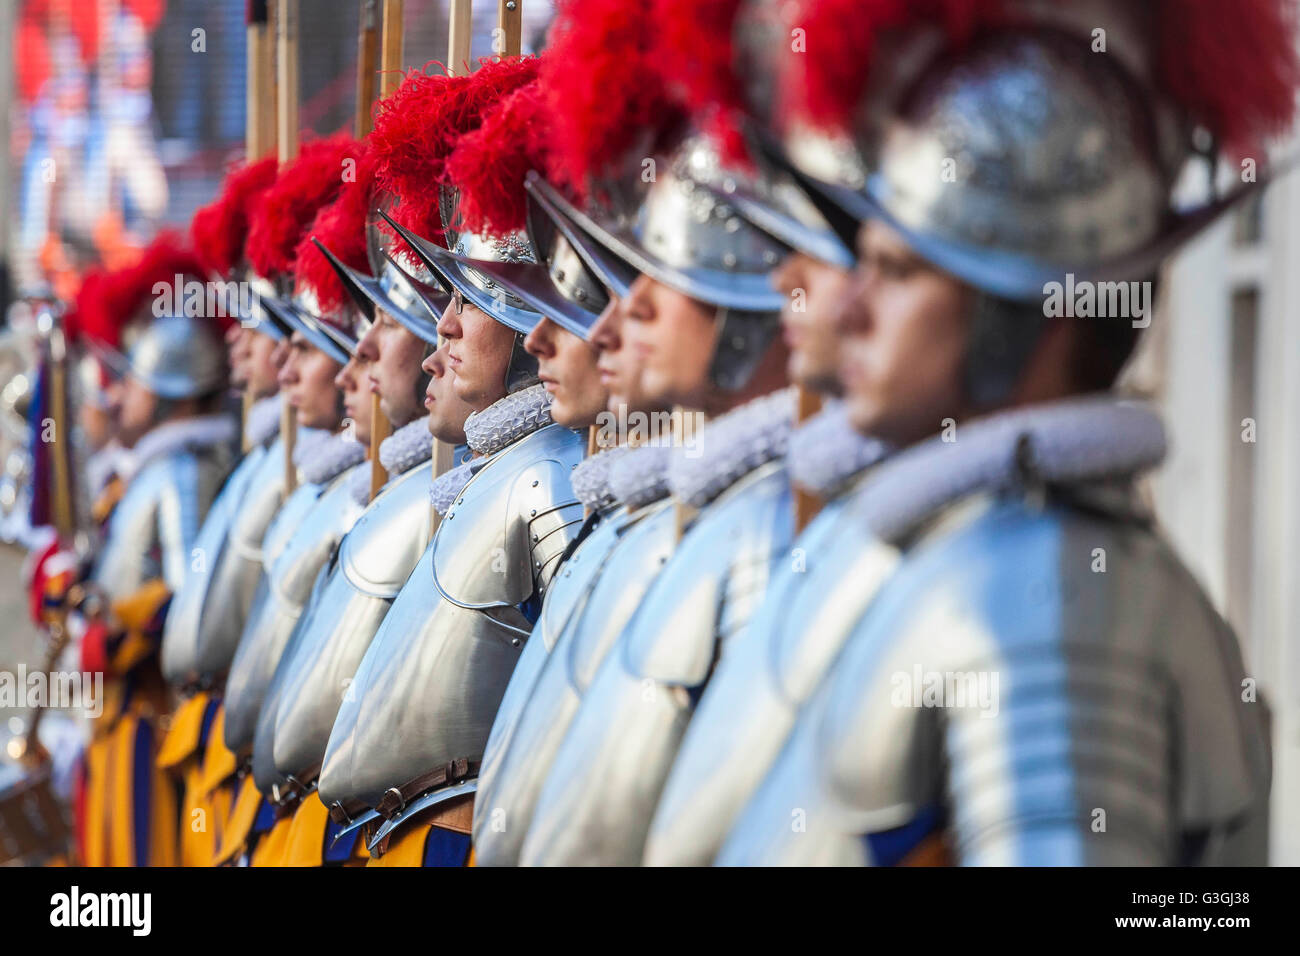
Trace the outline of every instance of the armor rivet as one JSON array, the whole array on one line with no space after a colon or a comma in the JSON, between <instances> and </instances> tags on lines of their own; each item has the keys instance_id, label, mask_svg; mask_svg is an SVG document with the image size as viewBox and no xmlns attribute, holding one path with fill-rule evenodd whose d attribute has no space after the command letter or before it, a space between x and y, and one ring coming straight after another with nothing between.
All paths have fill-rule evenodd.
<instances>
[{"instance_id":1,"label":"armor rivet","mask_svg":"<svg viewBox=\"0 0 1300 956\"><path fill-rule=\"evenodd\" d=\"M539 569L540 569L541 565L541 561L537 561L536 563L535 561L535 567Z\"/></svg>"},{"instance_id":2,"label":"armor rivet","mask_svg":"<svg viewBox=\"0 0 1300 956\"><path fill-rule=\"evenodd\" d=\"M745 344L745 342L742 336L736 335L731 338L731 347L737 351L743 351Z\"/></svg>"},{"instance_id":3,"label":"armor rivet","mask_svg":"<svg viewBox=\"0 0 1300 956\"><path fill-rule=\"evenodd\" d=\"M451 520L454 519L454 512L448 512L447 516L447 520Z\"/></svg>"},{"instance_id":4,"label":"armor rivet","mask_svg":"<svg viewBox=\"0 0 1300 956\"><path fill-rule=\"evenodd\" d=\"M723 259L724 265L728 268L735 268L737 260L734 253L729 252L724 255Z\"/></svg>"},{"instance_id":5,"label":"armor rivet","mask_svg":"<svg viewBox=\"0 0 1300 956\"><path fill-rule=\"evenodd\" d=\"M763 255L764 263L770 265L775 264L778 258L774 250L766 250Z\"/></svg>"},{"instance_id":6,"label":"armor rivet","mask_svg":"<svg viewBox=\"0 0 1300 956\"><path fill-rule=\"evenodd\" d=\"M722 187L723 191L729 194L735 192L736 183L733 177L727 177L723 180Z\"/></svg>"},{"instance_id":7,"label":"armor rivet","mask_svg":"<svg viewBox=\"0 0 1300 956\"><path fill-rule=\"evenodd\" d=\"M517 638L513 638L511 642L513 646L518 647L520 644L520 640Z\"/></svg>"},{"instance_id":8,"label":"armor rivet","mask_svg":"<svg viewBox=\"0 0 1300 956\"><path fill-rule=\"evenodd\" d=\"M532 541L535 543L539 541L539 537L537 534L533 534L532 537Z\"/></svg>"},{"instance_id":9,"label":"armor rivet","mask_svg":"<svg viewBox=\"0 0 1300 956\"><path fill-rule=\"evenodd\" d=\"M561 269L556 271L556 281L560 282L564 281L565 277L565 273L563 269Z\"/></svg>"},{"instance_id":10,"label":"armor rivet","mask_svg":"<svg viewBox=\"0 0 1300 956\"><path fill-rule=\"evenodd\" d=\"M508 0L506 5L506 9L513 12L517 8L517 4L516 0Z\"/></svg>"},{"instance_id":11,"label":"armor rivet","mask_svg":"<svg viewBox=\"0 0 1300 956\"><path fill-rule=\"evenodd\" d=\"M734 233L738 231L740 227L740 223L738 219L734 217L727 219L725 224L725 228L728 233Z\"/></svg>"},{"instance_id":12,"label":"armor rivet","mask_svg":"<svg viewBox=\"0 0 1300 956\"><path fill-rule=\"evenodd\" d=\"M575 298L580 302L584 302L587 297L586 291L582 289L577 289L575 292Z\"/></svg>"},{"instance_id":13,"label":"armor rivet","mask_svg":"<svg viewBox=\"0 0 1300 956\"><path fill-rule=\"evenodd\" d=\"M532 485L532 487L537 487L539 484L539 480L533 480Z\"/></svg>"},{"instance_id":14,"label":"armor rivet","mask_svg":"<svg viewBox=\"0 0 1300 956\"><path fill-rule=\"evenodd\" d=\"M536 509L532 509L530 513L530 517L535 516L536 516L537 512Z\"/></svg>"}]
</instances>

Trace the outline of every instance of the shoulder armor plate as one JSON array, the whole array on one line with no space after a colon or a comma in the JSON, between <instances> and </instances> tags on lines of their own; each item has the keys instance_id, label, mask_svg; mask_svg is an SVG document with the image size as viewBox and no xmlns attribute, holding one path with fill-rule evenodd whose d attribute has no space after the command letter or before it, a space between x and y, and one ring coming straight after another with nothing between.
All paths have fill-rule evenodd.
<instances>
[{"instance_id":1,"label":"shoulder armor plate","mask_svg":"<svg viewBox=\"0 0 1300 956\"><path fill-rule=\"evenodd\" d=\"M1005 500L911 551L852 634L834 668L801 715L786 749L738 820L720 855L721 862L879 862L871 836L941 810L958 861L979 864L1171 864L1263 861L1261 814L1266 812L1269 765L1262 707L1239 699L1243 667L1235 639L1164 544L1143 525L1050 504L1045 511ZM1094 548L1124 555L1124 573L1094 573ZM791 805L807 808L808 832L789 838ZM1092 808L1106 808L1106 830L1095 831Z\"/></svg>"},{"instance_id":2,"label":"shoulder armor plate","mask_svg":"<svg viewBox=\"0 0 1300 956\"><path fill-rule=\"evenodd\" d=\"M283 499L283 443L277 438L259 461L235 507L225 547L221 550L200 618L194 666L198 676L211 678L224 673L229 666L253 601L261 573L261 540Z\"/></svg>"},{"instance_id":3,"label":"shoulder armor plate","mask_svg":"<svg viewBox=\"0 0 1300 956\"><path fill-rule=\"evenodd\" d=\"M172 684L181 685L197 677L196 659L199 628L209 588L227 542L230 527L248 484L265 454L265 448L257 445L246 454L226 480L202 524L194 545L195 557L203 558L188 562L184 582L175 594L165 622L161 658L164 676Z\"/></svg>"},{"instance_id":4,"label":"shoulder armor plate","mask_svg":"<svg viewBox=\"0 0 1300 956\"><path fill-rule=\"evenodd\" d=\"M584 602L570 614L551 654L545 657L512 725L505 723L512 718L503 705L493 726L491 741L481 769L474 824L476 851L487 865L515 865L545 776L598 665L621 632L676 545L676 514L666 498L632 514L616 513L606 518L604 527L616 534L616 544L599 562L599 573ZM499 810L510 823L504 830L489 825ZM582 555L593 542L589 539L573 556ZM560 580L570 571L566 565L559 573Z\"/></svg>"},{"instance_id":5,"label":"shoulder armor plate","mask_svg":"<svg viewBox=\"0 0 1300 956\"><path fill-rule=\"evenodd\" d=\"M338 560L304 615L292 651L284 655L277 670L285 670L273 735L273 764L276 772L301 778L320 764L341 700L356 693L352 678L403 582L409 577L429 540L430 525L428 487L431 464L426 462L397 477L361 515L338 547Z\"/></svg>"},{"instance_id":6,"label":"shoulder armor plate","mask_svg":"<svg viewBox=\"0 0 1300 956\"><path fill-rule=\"evenodd\" d=\"M272 547L268 531L267 554L279 553L265 575L266 591L246 624L226 682L224 734L227 747L239 754L252 744L257 717L269 683L291 633L300 618L318 576L342 537L362 510L350 494L349 470L328 485L296 524L281 547ZM272 530L278 530L282 522L278 515Z\"/></svg>"},{"instance_id":7,"label":"shoulder armor plate","mask_svg":"<svg viewBox=\"0 0 1300 956\"><path fill-rule=\"evenodd\" d=\"M584 453L583 441L573 430L552 424L530 434L496 455L469 481L443 519L435 536L432 569L433 582L444 598L463 607L477 609L517 605L538 590L543 593L561 555L582 520L582 508L571 491L569 475Z\"/></svg>"},{"instance_id":8,"label":"shoulder armor plate","mask_svg":"<svg viewBox=\"0 0 1300 956\"><path fill-rule=\"evenodd\" d=\"M340 706L321 773L320 794L325 802L362 798L373 806L387 789L405 784L434 767L460 757L480 761L491 725L530 628L518 604L541 592L581 521L581 508L572 496L568 475L582 454L582 439L570 430L552 425L526 437L490 459L470 481L440 526L432 545L397 598L356 671L352 695ZM457 600L448 599L446 583L429 588L437 570L449 574Z\"/></svg>"},{"instance_id":9,"label":"shoulder armor plate","mask_svg":"<svg viewBox=\"0 0 1300 956\"><path fill-rule=\"evenodd\" d=\"M726 653L727 640L746 623L763 595L773 563L786 558L793 527L790 486L783 462L769 462L741 479L702 511L649 591L620 641L609 651L582 703L543 786L520 859L525 864L560 864L579 861L631 865L640 862L654 808L693 708L692 691L706 681L717 655Z\"/></svg>"},{"instance_id":10,"label":"shoulder armor plate","mask_svg":"<svg viewBox=\"0 0 1300 956\"><path fill-rule=\"evenodd\" d=\"M432 464L428 460L395 478L363 513L341 545L338 561L350 584L359 592L388 600L395 597L427 545L431 521L428 493Z\"/></svg>"}]
</instances>

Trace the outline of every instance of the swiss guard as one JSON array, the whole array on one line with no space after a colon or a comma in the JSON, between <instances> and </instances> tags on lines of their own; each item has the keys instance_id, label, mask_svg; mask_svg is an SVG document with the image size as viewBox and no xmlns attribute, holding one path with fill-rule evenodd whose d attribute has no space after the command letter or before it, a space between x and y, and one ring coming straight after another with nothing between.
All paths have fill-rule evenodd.
<instances>
[{"instance_id":1,"label":"swiss guard","mask_svg":"<svg viewBox=\"0 0 1300 956\"><path fill-rule=\"evenodd\" d=\"M216 200L198 210L191 223L191 236L208 288L221 291L211 299L215 311L235 318L226 334L231 385L243 397L242 456L223 485L203 523L163 633L162 664L164 675L185 697L171 718L168 735L159 754L162 767L181 774L185 788L181 803L192 811L182 828L181 863L206 866L212 855L211 842L219 837L227 802L219 796L215 802L201 800L204 757L203 747L220 712L219 703L197 685L191 663L202 627L215 627L220 614L203 615L219 604L208 601L231 528L252 478L279 435L278 363L285 332L253 307L245 275L248 267L244 252L253 215L276 177L277 164L273 158L232 168ZM214 754L213 763L229 762L225 754Z\"/></svg>"},{"instance_id":2,"label":"swiss guard","mask_svg":"<svg viewBox=\"0 0 1300 956\"><path fill-rule=\"evenodd\" d=\"M167 675L186 696L176 713L158 762L184 780L184 808L191 825L186 832L185 863L206 865L217 851L222 821L229 811L226 790L211 800L215 785L235 771L233 756L222 744L224 719L218 695L258 589L263 569L263 538L286 498L286 489L298 483L297 467L315 454L329 430L295 428L291 435L262 436L267 449L233 477L247 476L247 482L227 487L213 521L204 527L205 541L197 557L194 585L202 594L187 592L193 617L168 634L164 646ZM351 137L343 134L305 143L298 158L279 167L273 181L252 198L245 196L236 172L229 202L245 201L244 280L255 294L243 311L250 326L263 333L252 338L249 348L261 351L274 341L270 356L277 370L287 360L292 326L268 305L278 286L291 286L295 248L318 209L338 196L349 162L355 162L358 147ZM282 397L249 414L275 414L275 432L279 433ZM286 447L293 448L293 457L286 462Z\"/></svg>"},{"instance_id":3,"label":"swiss guard","mask_svg":"<svg viewBox=\"0 0 1300 956\"><path fill-rule=\"evenodd\" d=\"M1265 860L1270 764L1267 709L1250 694L1237 639L1159 534L1134 482L1164 457L1165 433L1154 411L1111 390L1146 321L1142 316L1082 320L1057 317L1043 304L1054 282L1153 282L1163 260L1256 186L1238 187L1208 206L1175 214L1170 205L1175 174L1193 156L1191 130L1199 124L1228 149L1242 149L1288 121L1294 111L1295 54L1280 3L1180 7L1177 42L1145 5L1096 2L1061 8L1035 4L984 5L991 17L878 24L825 3L804 12L807 34L837 37L826 60L811 58L800 119L847 135L872 172L851 185L789 165L859 260L842 318L846 407L853 426L901 449L863 481L850 515L887 569L847 586L871 588L870 601L815 689L794 691L807 702L716 855L719 863L1258 864ZM756 679L755 688L804 679L826 657L813 630L791 621L778 656L792 670ZM926 157L958 157L958 176L940 190L928 187ZM1107 54L1095 51L1098 30L1106 36Z\"/></svg>"},{"instance_id":4,"label":"swiss guard","mask_svg":"<svg viewBox=\"0 0 1300 956\"><path fill-rule=\"evenodd\" d=\"M228 674L223 701L223 744L238 759L239 779L229 827L223 832L217 862L238 858L256 821L259 799L251 764L257 722L275 669L309 603L319 574L334 559L339 541L360 515L369 497L371 466L364 458L371 439L371 401L364 369L357 356L358 337L369 327L316 243L327 242L358 268L365 263L365 224L372 166L361 153L354 178L346 179L335 202L321 208L296 247L294 262L295 287L292 299L268 298L262 302L292 330L289 353L279 377L285 399L296 411L300 443L304 431L315 430L329 436L301 457L298 468L301 481L268 528L263 541L263 575ZM321 865L323 841L288 840L289 845L300 845L296 853L286 848L285 864Z\"/></svg>"},{"instance_id":5,"label":"swiss guard","mask_svg":"<svg viewBox=\"0 0 1300 956\"><path fill-rule=\"evenodd\" d=\"M674 406L689 424L706 415L713 419L702 429L682 436L668 466L668 485L678 504L655 518L679 543L619 635L609 644L539 790L520 852L521 863L638 862L651 812L695 698L689 690L703 685L719 646L746 622L763 591L772 563L783 555L792 533L793 509L784 459L796 405L786 377L787 350L778 332L783 296L767 279L789 247L741 217L718 191L735 182L762 188L723 158L721 143L678 119L678 112L665 106L651 114L672 121L655 135L662 167L635 204L589 214L551 190L552 201L581 228L580 241L591 258L616 261L640 274L619 293L628 331L645 356L640 375L649 400ZM641 179L644 123L631 121L608 132L619 149L593 159L588 176L611 181L610 195L630 194L624 183ZM629 56L619 61L646 71L644 79L613 84L617 89L641 91L657 82L654 45L642 60ZM574 7L573 20L558 24L561 36L590 28ZM557 84L554 110L574 109L574 102ZM634 118L633 108L610 108L611 117ZM509 830L511 807L501 807Z\"/></svg>"},{"instance_id":6,"label":"swiss guard","mask_svg":"<svg viewBox=\"0 0 1300 956\"><path fill-rule=\"evenodd\" d=\"M526 99L537 96L534 59L510 58L484 63L469 77L414 77L407 81L410 98L423 94L431 118L449 96L477 104L481 117L474 128L424 128L448 147L440 179L438 243L402 223L404 197L387 221L430 272L436 270L454 291L438 321L455 395L473 411L463 426L472 457L426 551L395 601L359 666L334 722L320 777L320 800L355 819L354 805L381 818L369 847L377 865L463 865L469 856L474 781L492 718L562 555L582 522L582 508L571 492L570 473L585 449L583 437L551 420L551 393L537 381L537 361L524 344L542 315L491 277L501 268L537 261L524 227L523 167L503 160L525 148ZM576 425L594 419L600 400L570 410ZM442 685L408 680L421 673L446 676Z\"/></svg>"},{"instance_id":7,"label":"swiss guard","mask_svg":"<svg viewBox=\"0 0 1300 956\"><path fill-rule=\"evenodd\" d=\"M159 666L159 646L172 595L184 583L201 523L232 464L236 439L236 420L224 410L227 368L219 323L158 309L158 287L200 278L200 264L181 250L177 236L162 236L134 268L110 278L117 294L109 297L133 340L128 348L117 435L127 454L117 472L125 488L107 520L104 542L75 607L86 623L81 655L85 672L103 671L107 679L104 712L94 723L94 738L87 751L82 858L87 865L175 864L178 858L178 809L174 790L153 761L161 743L158 719L170 709Z\"/></svg>"}]
</instances>

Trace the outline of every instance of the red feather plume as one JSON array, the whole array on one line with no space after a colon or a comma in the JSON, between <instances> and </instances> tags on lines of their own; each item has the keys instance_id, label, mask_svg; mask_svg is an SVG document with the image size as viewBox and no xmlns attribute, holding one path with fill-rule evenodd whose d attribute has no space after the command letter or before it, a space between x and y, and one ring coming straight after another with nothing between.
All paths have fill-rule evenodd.
<instances>
[{"instance_id":1,"label":"red feather plume","mask_svg":"<svg viewBox=\"0 0 1300 956\"><path fill-rule=\"evenodd\" d=\"M91 340L119 348L121 339L121 329L109 322L106 310L99 306L106 273L102 268L95 268L86 273L70 307L63 320L65 333L71 341L84 341Z\"/></svg>"},{"instance_id":2,"label":"red feather plume","mask_svg":"<svg viewBox=\"0 0 1300 956\"><path fill-rule=\"evenodd\" d=\"M228 173L218 198L196 212L191 223L191 233L196 251L207 273L223 276L229 276L238 265L247 239L250 213L256 200L276 180L277 162L273 156L248 164L239 164Z\"/></svg>"},{"instance_id":3,"label":"red feather plume","mask_svg":"<svg viewBox=\"0 0 1300 956\"><path fill-rule=\"evenodd\" d=\"M205 274L203 265L180 232L166 231L158 234L134 265L110 273L90 274L76 298L76 326L79 333L117 347L127 326L142 316L152 314L148 307L155 295L154 288L158 283L173 284L178 274L183 282L193 279L203 281Z\"/></svg>"},{"instance_id":4,"label":"red feather plume","mask_svg":"<svg viewBox=\"0 0 1300 956\"><path fill-rule=\"evenodd\" d=\"M247 259L258 274L268 278L291 271L293 265L295 248L320 208L336 198L343 184L348 160L355 162L360 150L358 142L345 132L303 144L297 158L283 167L273 184L260 199L253 213L246 248Z\"/></svg>"},{"instance_id":5,"label":"red feather plume","mask_svg":"<svg viewBox=\"0 0 1300 956\"><path fill-rule=\"evenodd\" d=\"M1005 16L1006 0L802 0L790 22L790 30L800 30L804 49L800 55L789 58L780 88L785 92L777 113L783 117L797 113L818 127L842 127L851 126L873 69L882 33L921 24L940 30L954 47L967 41L979 24L996 21Z\"/></svg>"},{"instance_id":6,"label":"red feather plume","mask_svg":"<svg viewBox=\"0 0 1300 956\"><path fill-rule=\"evenodd\" d=\"M1230 4L1217 0L1159 0L1154 23L1159 32L1155 54L1161 88L1195 120L1215 134L1229 150L1241 154L1260 146L1267 137L1285 130L1295 113L1295 93L1300 77L1297 49L1297 11L1294 0L1236 0Z\"/></svg>"},{"instance_id":7,"label":"red feather plume","mask_svg":"<svg viewBox=\"0 0 1300 956\"><path fill-rule=\"evenodd\" d=\"M443 241L438 184L447 182L447 162L461 138L479 128L486 113L510 93L537 78L538 63L537 57L515 57L497 60L483 59L479 68L469 75L452 77L442 73L411 72L395 92L377 105L374 128L368 138L376 157L376 188L399 196L399 203L389 211L394 219L417 234L435 241Z\"/></svg>"},{"instance_id":8,"label":"red feather plume","mask_svg":"<svg viewBox=\"0 0 1300 956\"><path fill-rule=\"evenodd\" d=\"M735 27L744 0L652 0L654 22L658 25L654 61L661 73L661 81L693 119L693 123L718 141L725 162L747 165L749 161L740 122L745 109L742 85L736 71Z\"/></svg>"},{"instance_id":9,"label":"red feather plume","mask_svg":"<svg viewBox=\"0 0 1300 956\"><path fill-rule=\"evenodd\" d=\"M554 146L552 171L558 181L581 199L587 196L593 180L616 171L640 135L654 146L681 126L682 111L668 94L655 58L658 43L653 0L560 0L550 30L548 51L540 74L552 117Z\"/></svg>"},{"instance_id":10,"label":"red feather plume","mask_svg":"<svg viewBox=\"0 0 1300 956\"><path fill-rule=\"evenodd\" d=\"M530 170L537 170L545 175L549 167L550 126L546 105L539 82L534 82L511 92L496 107L485 115L479 128L461 138L446 163L446 177L459 191L460 227L475 233L502 235L525 227L527 207L524 179Z\"/></svg>"},{"instance_id":11,"label":"red feather plume","mask_svg":"<svg viewBox=\"0 0 1300 956\"><path fill-rule=\"evenodd\" d=\"M296 284L313 289L322 308L327 313L333 312L349 301L341 281L328 260L311 239L317 239L345 264L353 268L364 270L368 268L366 226L371 202L376 169L374 152L363 142L361 152L357 160L355 179L344 182L336 200L320 209L294 252Z\"/></svg>"},{"instance_id":12,"label":"red feather plume","mask_svg":"<svg viewBox=\"0 0 1300 956\"><path fill-rule=\"evenodd\" d=\"M1157 87L1192 121L1205 126L1230 149L1240 152L1260 145L1263 139L1286 128L1295 112L1295 90L1300 81L1300 60L1296 48L1296 0L1131 0L1146 7L1145 29ZM780 114L802 116L818 127L842 128L851 125L873 68L883 32L920 25L940 29L952 46L960 46L979 30L1016 18L1017 6L1008 0L800 0L793 26L804 30L805 54L794 59L780 86L785 92Z\"/></svg>"}]
</instances>

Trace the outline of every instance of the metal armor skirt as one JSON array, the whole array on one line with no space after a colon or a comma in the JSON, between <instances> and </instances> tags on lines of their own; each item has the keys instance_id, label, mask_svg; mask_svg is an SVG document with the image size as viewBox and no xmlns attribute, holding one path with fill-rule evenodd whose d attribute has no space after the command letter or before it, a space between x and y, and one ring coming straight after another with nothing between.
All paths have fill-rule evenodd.
<instances>
[{"instance_id":1,"label":"metal armor skirt","mask_svg":"<svg viewBox=\"0 0 1300 956\"><path fill-rule=\"evenodd\" d=\"M259 711L272 677L291 634L300 619L318 575L363 509L351 495L350 481L355 469L348 469L326 486L301 518L293 522L288 539L279 547L271 540L281 528L288 505L269 530L265 550L274 557L264 577L264 585L240 641L225 685L225 745L237 755L252 746ZM368 462L354 468L369 468Z\"/></svg>"},{"instance_id":2,"label":"metal armor skirt","mask_svg":"<svg viewBox=\"0 0 1300 956\"><path fill-rule=\"evenodd\" d=\"M884 864L900 862L927 838L941 834L955 862L988 865L1258 864L1264 860L1269 778L1266 709L1242 689L1249 686L1234 635L1147 521L1052 496L1045 505L1015 496L980 495L947 508L931 533L910 546L803 710L784 748L729 834L717 861L726 864ZM1110 557L1109 571L1096 565L1097 548Z\"/></svg>"},{"instance_id":3,"label":"metal armor skirt","mask_svg":"<svg viewBox=\"0 0 1300 956\"><path fill-rule=\"evenodd\" d=\"M582 511L569 486L569 472L581 459L585 443L571 430L553 424L532 433L494 455L470 480L441 522L432 543L367 650L335 722L321 771L320 797L327 805L359 799L374 807L389 788L402 787L428 771L457 759L480 761L491 724L531 625L519 606L543 596L560 558L582 522Z\"/></svg>"},{"instance_id":4,"label":"metal armor skirt","mask_svg":"<svg viewBox=\"0 0 1300 956\"><path fill-rule=\"evenodd\" d=\"M581 606L570 613L514 717L504 706L498 715L484 760L474 818L474 843L478 865L515 865L548 771L586 691L610 647L614 644L677 545L677 519L672 503L665 499L647 506L630 515L612 514L603 524L614 540L597 542L595 533L569 560L597 565L599 572ZM601 543L604 554L591 555L587 548ZM588 561L597 556L603 562Z\"/></svg>"},{"instance_id":5,"label":"metal armor skirt","mask_svg":"<svg viewBox=\"0 0 1300 956\"><path fill-rule=\"evenodd\" d=\"M416 564L429 539L430 519L428 493L431 465L428 460L392 480L342 540L335 563L299 626L300 634L277 667L279 699L274 721L272 764L279 775L309 781L318 771L340 703L350 691L355 670L401 587Z\"/></svg>"},{"instance_id":6,"label":"metal armor skirt","mask_svg":"<svg viewBox=\"0 0 1300 956\"><path fill-rule=\"evenodd\" d=\"M744 626L761 601L774 561L788 560L794 511L784 462L769 462L739 480L703 510L655 581L620 640L606 656L558 752L543 788L521 854L522 864L639 864L651 817L696 700L727 640Z\"/></svg>"}]
</instances>

